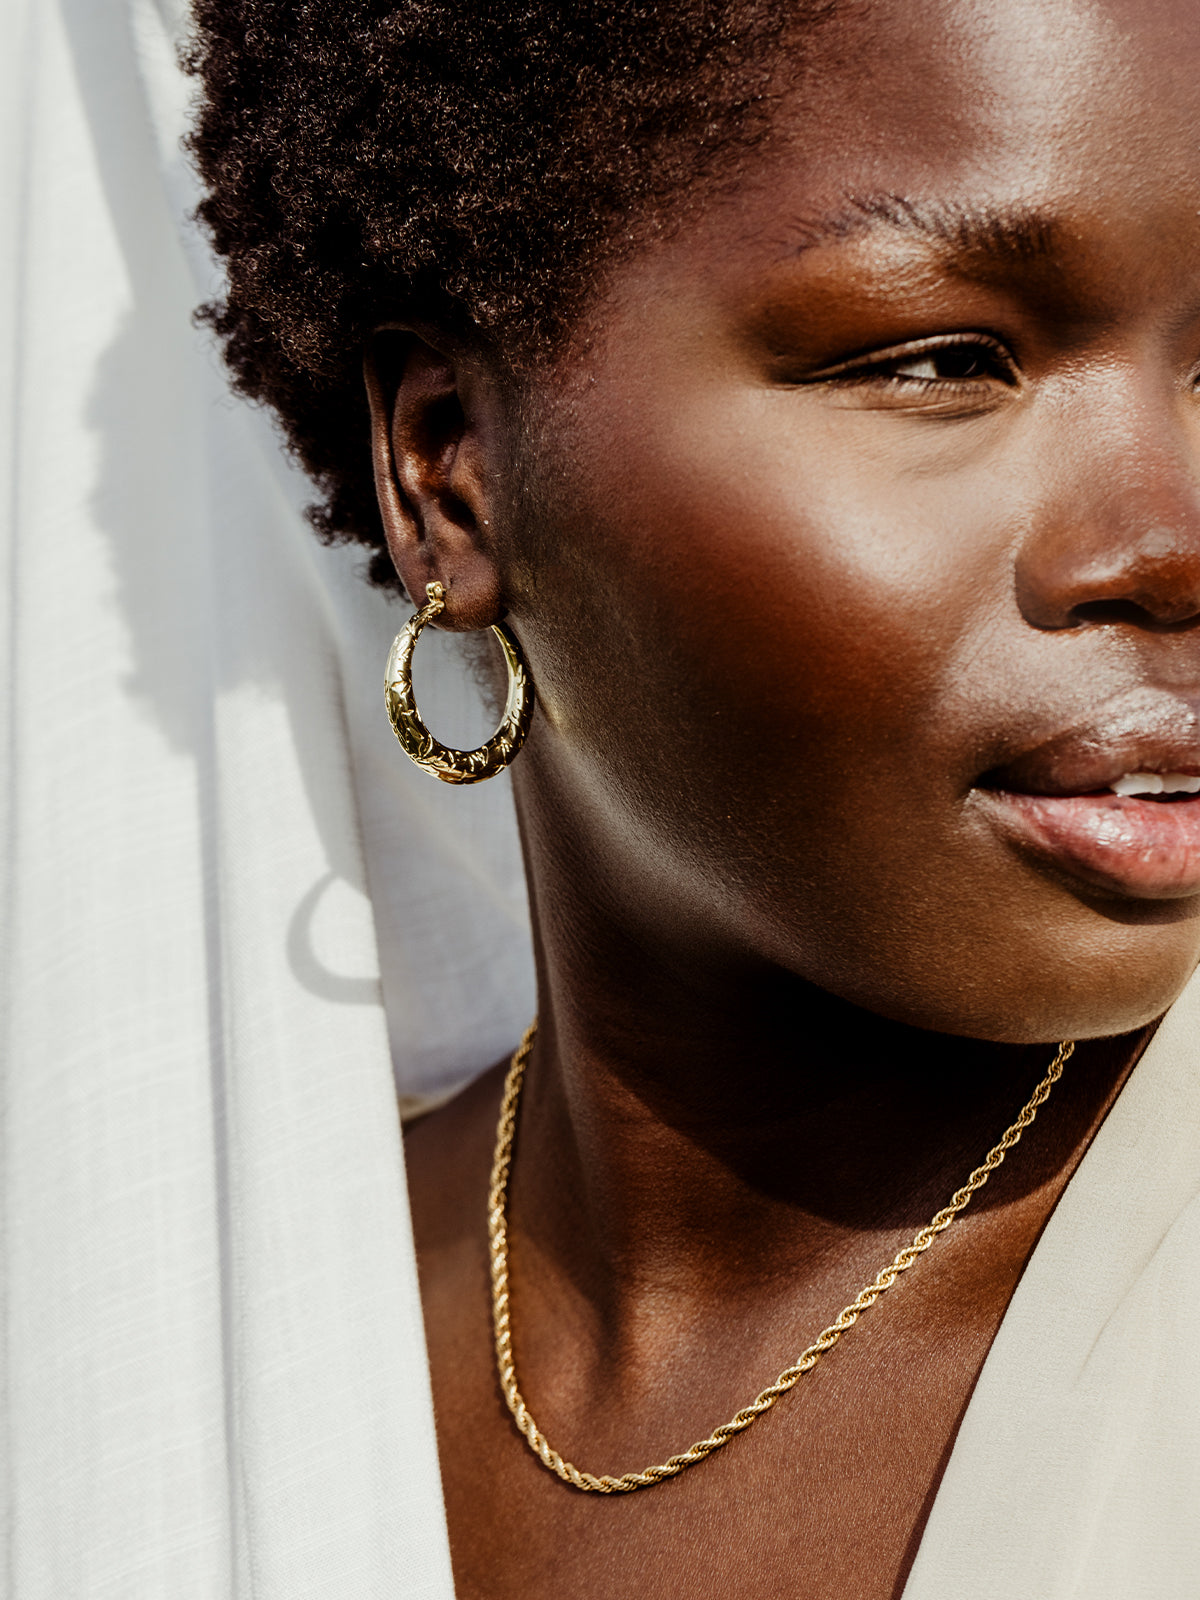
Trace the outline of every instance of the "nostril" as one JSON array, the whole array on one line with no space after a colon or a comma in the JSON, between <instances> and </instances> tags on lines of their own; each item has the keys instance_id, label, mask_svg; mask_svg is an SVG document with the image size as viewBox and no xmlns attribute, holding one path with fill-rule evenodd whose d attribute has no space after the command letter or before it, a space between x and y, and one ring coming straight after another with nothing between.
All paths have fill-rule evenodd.
<instances>
[{"instance_id":1,"label":"nostril","mask_svg":"<svg viewBox=\"0 0 1200 1600\"><path fill-rule=\"evenodd\" d=\"M1128 599L1114 599L1083 602L1072 607L1070 614L1073 621L1080 624L1101 624L1134 626L1144 631L1169 633L1186 631L1200 624L1200 613L1193 603L1184 601L1175 608L1160 604L1150 608Z\"/></svg>"}]
</instances>

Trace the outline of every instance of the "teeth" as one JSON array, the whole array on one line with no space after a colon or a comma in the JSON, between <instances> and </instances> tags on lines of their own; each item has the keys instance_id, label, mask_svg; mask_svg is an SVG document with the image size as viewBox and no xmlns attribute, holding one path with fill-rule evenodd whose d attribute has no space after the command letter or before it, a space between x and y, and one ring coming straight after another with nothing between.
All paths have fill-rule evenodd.
<instances>
[{"instance_id":1,"label":"teeth","mask_svg":"<svg viewBox=\"0 0 1200 1600\"><path fill-rule=\"evenodd\" d=\"M1123 796L1185 793L1192 794L1200 793L1200 776L1175 773L1160 774L1147 772L1138 772L1121 776L1109 786L1113 793Z\"/></svg>"},{"instance_id":2,"label":"teeth","mask_svg":"<svg viewBox=\"0 0 1200 1600\"><path fill-rule=\"evenodd\" d=\"M1164 788L1163 778L1159 774L1147 773L1124 774L1109 786L1115 794L1126 796L1162 793Z\"/></svg>"}]
</instances>

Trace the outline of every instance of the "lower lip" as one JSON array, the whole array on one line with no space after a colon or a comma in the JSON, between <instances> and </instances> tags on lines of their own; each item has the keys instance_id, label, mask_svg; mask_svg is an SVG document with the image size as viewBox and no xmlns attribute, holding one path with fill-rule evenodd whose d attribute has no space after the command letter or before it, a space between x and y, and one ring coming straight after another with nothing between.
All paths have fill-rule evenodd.
<instances>
[{"instance_id":1,"label":"lower lip","mask_svg":"<svg viewBox=\"0 0 1200 1600\"><path fill-rule=\"evenodd\" d=\"M1004 831L1020 845L1092 885L1138 899L1174 899L1200 893L1200 797L1166 803L1111 794L1056 797L1001 791L977 790Z\"/></svg>"}]
</instances>

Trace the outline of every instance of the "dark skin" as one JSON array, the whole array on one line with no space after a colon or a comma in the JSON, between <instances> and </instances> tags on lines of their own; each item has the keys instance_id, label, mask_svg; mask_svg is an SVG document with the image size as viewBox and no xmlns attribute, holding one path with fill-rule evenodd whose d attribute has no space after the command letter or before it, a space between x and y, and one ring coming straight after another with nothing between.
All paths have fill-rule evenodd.
<instances>
[{"instance_id":1,"label":"dark skin","mask_svg":"<svg viewBox=\"0 0 1200 1600\"><path fill-rule=\"evenodd\" d=\"M379 491L393 557L409 593L445 583L448 627L474 630L508 614L536 680L540 710L514 773L534 914L542 1023L522 1108L511 1204L517 1371L534 1415L561 1452L589 1471L623 1471L663 1459L732 1414L777 1373L949 1196L1013 1117L1064 1036L1084 1041L1034 1128L968 1213L766 1420L674 1483L611 1501L571 1491L538 1465L503 1411L490 1344L484 1202L500 1085L494 1072L409 1134L410 1178L456 1581L463 1600L557 1592L585 1597L899 1595L973 1384L1030 1252L1153 1025L1195 968L1200 945L1197 885L1067 861L1015 834L997 792L1104 753L1135 771L1151 734L1179 765L1200 715L1200 19L1191 0L1104 0L1095 6L890 0L827 27L801 95L781 101L773 137L718 196L696 201L667 241L635 249L598 290L574 346L519 396L487 352L426 329L382 336L368 366Z\"/></svg>"}]
</instances>

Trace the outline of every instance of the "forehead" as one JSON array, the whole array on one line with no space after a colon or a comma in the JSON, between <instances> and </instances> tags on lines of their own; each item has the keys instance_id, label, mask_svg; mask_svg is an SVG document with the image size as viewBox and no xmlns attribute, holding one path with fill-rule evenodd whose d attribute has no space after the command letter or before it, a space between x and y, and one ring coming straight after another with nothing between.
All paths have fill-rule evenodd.
<instances>
[{"instance_id":1,"label":"forehead","mask_svg":"<svg viewBox=\"0 0 1200 1600\"><path fill-rule=\"evenodd\" d=\"M789 85L777 129L795 165L834 196L838 193L895 193L897 168L904 168L914 194L956 173L1014 196L1018 187L1091 190L1151 170L1156 181L1196 186L1200 161L1200 4L1195 0L869 0L840 10L810 39L814 48Z\"/></svg>"},{"instance_id":2,"label":"forehead","mask_svg":"<svg viewBox=\"0 0 1200 1600\"><path fill-rule=\"evenodd\" d=\"M1106 319L1152 302L1168 319L1192 304L1200 260L1200 0L847 0L786 60L771 137L743 160L735 180L695 208L671 243L651 234L652 248L636 251L601 296L600 323L632 313L636 323L675 304L681 286L744 298L754 279L766 293L780 274L790 283L800 262L836 261L841 276L873 261L874 294L911 273L909 288L963 271L998 287L1020 279L1066 314Z\"/></svg>"}]
</instances>

